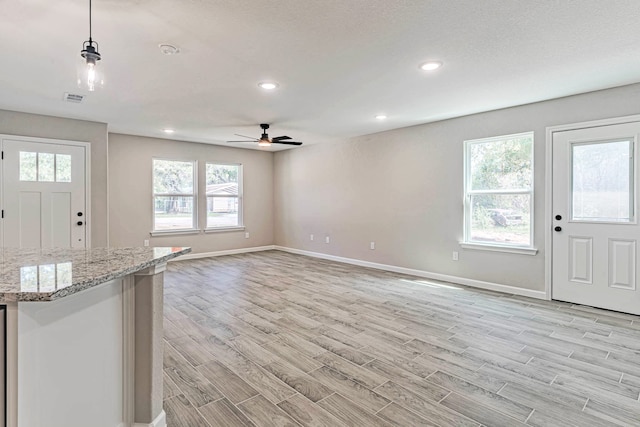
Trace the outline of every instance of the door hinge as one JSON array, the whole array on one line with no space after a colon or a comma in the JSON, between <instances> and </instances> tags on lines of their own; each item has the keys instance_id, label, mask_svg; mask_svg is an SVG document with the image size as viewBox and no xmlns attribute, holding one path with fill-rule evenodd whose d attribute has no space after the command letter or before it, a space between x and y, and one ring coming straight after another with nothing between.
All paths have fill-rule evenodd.
<instances>
[{"instance_id":1,"label":"door hinge","mask_svg":"<svg viewBox=\"0 0 640 427\"><path fill-rule=\"evenodd\" d=\"M1 218L4 218L4 210L1 210Z\"/></svg>"},{"instance_id":2,"label":"door hinge","mask_svg":"<svg viewBox=\"0 0 640 427\"><path fill-rule=\"evenodd\" d=\"M2 151L0 157L1 160L5 159L4 158L4 151Z\"/></svg>"}]
</instances>

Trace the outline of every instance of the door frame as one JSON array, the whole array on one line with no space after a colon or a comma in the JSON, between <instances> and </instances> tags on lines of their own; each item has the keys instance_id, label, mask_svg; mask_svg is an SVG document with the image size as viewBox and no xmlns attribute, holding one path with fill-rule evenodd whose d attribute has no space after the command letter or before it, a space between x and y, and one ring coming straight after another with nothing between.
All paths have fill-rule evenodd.
<instances>
[{"instance_id":1,"label":"door frame","mask_svg":"<svg viewBox=\"0 0 640 427\"><path fill-rule=\"evenodd\" d=\"M545 233L544 237L545 241L545 300L552 300L552 289L553 247L552 243L553 235L552 230L553 224L553 138L555 133L559 132L599 127L603 126L629 123L640 122L640 114L627 116L619 117L554 126L546 127L545 180Z\"/></svg>"},{"instance_id":2,"label":"door frame","mask_svg":"<svg viewBox=\"0 0 640 427\"><path fill-rule=\"evenodd\" d=\"M88 142L47 138L24 136L6 134L0 134L0 150L4 151L4 144L5 140L13 140L23 142L30 142L55 145L63 145L80 147L84 148L85 156L85 212L85 231L86 229L85 242L86 248L91 248L91 227L92 223L91 218L91 144ZM3 162L0 162L0 201L4 202L3 185ZM4 223L0 228L0 242L3 242L3 231Z\"/></svg>"}]
</instances>

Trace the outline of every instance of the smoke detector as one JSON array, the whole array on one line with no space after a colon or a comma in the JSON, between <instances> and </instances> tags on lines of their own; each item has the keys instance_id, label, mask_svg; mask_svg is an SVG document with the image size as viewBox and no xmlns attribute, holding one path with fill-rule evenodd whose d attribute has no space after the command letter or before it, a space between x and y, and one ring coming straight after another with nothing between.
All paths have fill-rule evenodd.
<instances>
[{"instance_id":1,"label":"smoke detector","mask_svg":"<svg viewBox=\"0 0 640 427\"><path fill-rule=\"evenodd\" d=\"M159 44L159 48L161 52L165 55L175 55L179 53L180 49L177 47L173 45L169 44Z\"/></svg>"}]
</instances>

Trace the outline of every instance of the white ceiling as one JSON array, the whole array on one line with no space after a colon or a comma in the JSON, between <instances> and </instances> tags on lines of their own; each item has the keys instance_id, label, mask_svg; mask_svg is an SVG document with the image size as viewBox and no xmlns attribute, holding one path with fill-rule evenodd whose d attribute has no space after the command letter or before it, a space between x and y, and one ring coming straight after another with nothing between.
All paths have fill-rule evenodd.
<instances>
[{"instance_id":1,"label":"white ceiling","mask_svg":"<svg viewBox=\"0 0 640 427\"><path fill-rule=\"evenodd\" d=\"M111 132L163 137L162 128L175 128L174 139L223 144L237 133L260 136L259 122L271 123L270 136L287 135L308 145L479 112L627 84L640 81L640 0L149 0L93 0L93 36L99 43L108 85L100 92L91 93L81 105L63 102L63 92L84 93L75 86L76 68L83 41L88 38L88 0L0 0L0 108L104 122ZM425 73L417 67L430 58L445 62L437 72ZM180 55L164 56L157 47L161 42L180 46ZM270 94L257 87L258 81L275 80L281 87ZM390 117L382 123L373 117L382 112ZM255 144L233 144L246 148L257 148Z\"/></svg>"}]
</instances>

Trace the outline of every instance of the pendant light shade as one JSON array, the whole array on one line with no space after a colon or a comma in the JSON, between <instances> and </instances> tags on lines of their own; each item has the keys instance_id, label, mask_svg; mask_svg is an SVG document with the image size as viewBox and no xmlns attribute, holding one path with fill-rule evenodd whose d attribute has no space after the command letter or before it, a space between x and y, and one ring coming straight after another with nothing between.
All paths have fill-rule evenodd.
<instances>
[{"instance_id":1,"label":"pendant light shade","mask_svg":"<svg viewBox=\"0 0 640 427\"><path fill-rule=\"evenodd\" d=\"M81 51L81 59L78 68L77 82L79 87L89 91L93 91L104 86L104 78L101 67L99 67L99 61L101 60L101 56L98 50L98 43L92 40L92 17L91 0L89 0L89 39L83 43L83 48Z\"/></svg>"}]
</instances>

